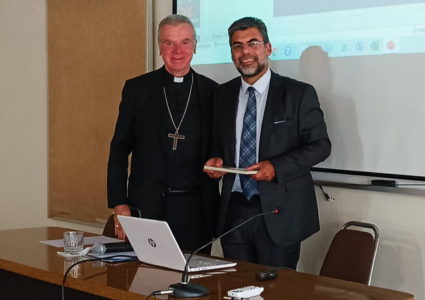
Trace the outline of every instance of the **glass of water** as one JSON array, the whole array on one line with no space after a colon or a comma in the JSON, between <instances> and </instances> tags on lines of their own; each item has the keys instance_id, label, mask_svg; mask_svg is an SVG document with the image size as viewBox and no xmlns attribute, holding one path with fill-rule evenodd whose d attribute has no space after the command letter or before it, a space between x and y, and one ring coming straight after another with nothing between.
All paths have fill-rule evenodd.
<instances>
[{"instance_id":1,"label":"glass of water","mask_svg":"<svg viewBox=\"0 0 425 300\"><path fill-rule=\"evenodd\" d=\"M75 255L79 255L83 250L84 236L84 232L78 231L67 231L63 233L64 247L64 251L68 254Z\"/></svg>"}]
</instances>

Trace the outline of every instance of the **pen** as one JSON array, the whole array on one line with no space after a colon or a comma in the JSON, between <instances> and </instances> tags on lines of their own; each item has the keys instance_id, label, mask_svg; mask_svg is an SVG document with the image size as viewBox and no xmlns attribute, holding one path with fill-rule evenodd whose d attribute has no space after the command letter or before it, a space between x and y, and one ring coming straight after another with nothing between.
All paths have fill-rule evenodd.
<instances>
[{"instance_id":1,"label":"pen","mask_svg":"<svg viewBox=\"0 0 425 300\"><path fill-rule=\"evenodd\" d=\"M233 297L223 296L223 299L230 300L251 300L248 298L241 298Z\"/></svg>"}]
</instances>

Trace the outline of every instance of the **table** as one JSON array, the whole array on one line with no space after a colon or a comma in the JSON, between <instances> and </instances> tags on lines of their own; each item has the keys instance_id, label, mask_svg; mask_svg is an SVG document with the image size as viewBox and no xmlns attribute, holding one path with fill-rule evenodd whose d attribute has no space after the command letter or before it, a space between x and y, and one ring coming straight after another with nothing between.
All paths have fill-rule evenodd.
<instances>
[{"instance_id":1,"label":"table","mask_svg":"<svg viewBox=\"0 0 425 300\"><path fill-rule=\"evenodd\" d=\"M0 295L1 299L24 299L31 295L31 299L61 299L61 286L64 273L76 259L67 259L56 254L63 249L52 247L38 241L60 239L64 231L71 230L66 228L52 227L43 227L0 231L0 239L2 243L0 250L0 280L1 284ZM210 289L210 295L197 299L208 300L222 300L228 290L250 285L263 286L265 291L260 296L265 300L280 300L285 299L308 300L330 300L334 299L371 300L414 300L413 295L407 293L303 273L287 270L279 270L279 275L276 280L268 281L257 281L254 276L255 272L264 271L265 266L243 262L239 262L234 268L206 272L192 273L191 282L200 284ZM94 300L109 299L128 300L145 299L148 294L155 290L166 290L170 284L178 282L182 276L179 272L144 264L137 261L109 264L97 261L82 263L69 272L66 284L65 299ZM86 236L95 236L95 234L86 233Z\"/></svg>"}]
</instances>

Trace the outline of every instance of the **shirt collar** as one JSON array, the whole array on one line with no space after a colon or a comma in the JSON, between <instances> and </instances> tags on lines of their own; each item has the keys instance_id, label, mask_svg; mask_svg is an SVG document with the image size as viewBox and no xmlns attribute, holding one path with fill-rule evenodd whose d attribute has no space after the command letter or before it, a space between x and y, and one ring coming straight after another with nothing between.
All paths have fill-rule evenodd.
<instances>
[{"instance_id":1,"label":"shirt collar","mask_svg":"<svg viewBox=\"0 0 425 300\"><path fill-rule=\"evenodd\" d=\"M258 93L263 94L270 82L271 76L271 72L269 67L268 69L264 75L260 78L252 85L250 85L243 80L241 76L241 83L242 83L241 87L243 92L246 93L247 93L247 89L251 86L255 88L255 89Z\"/></svg>"}]
</instances>

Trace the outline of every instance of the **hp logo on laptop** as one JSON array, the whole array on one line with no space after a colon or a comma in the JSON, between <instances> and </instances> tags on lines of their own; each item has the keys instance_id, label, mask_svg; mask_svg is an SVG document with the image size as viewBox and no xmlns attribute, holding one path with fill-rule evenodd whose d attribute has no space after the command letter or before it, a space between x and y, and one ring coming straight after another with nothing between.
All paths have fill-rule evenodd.
<instances>
[{"instance_id":1,"label":"hp logo on laptop","mask_svg":"<svg viewBox=\"0 0 425 300\"><path fill-rule=\"evenodd\" d=\"M154 240L150 238L148 238L148 240L149 244L153 247L156 247L156 244Z\"/></svg>"}]
</instances>

